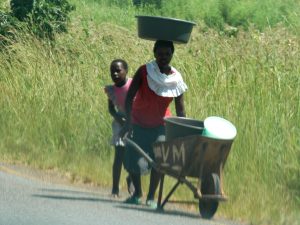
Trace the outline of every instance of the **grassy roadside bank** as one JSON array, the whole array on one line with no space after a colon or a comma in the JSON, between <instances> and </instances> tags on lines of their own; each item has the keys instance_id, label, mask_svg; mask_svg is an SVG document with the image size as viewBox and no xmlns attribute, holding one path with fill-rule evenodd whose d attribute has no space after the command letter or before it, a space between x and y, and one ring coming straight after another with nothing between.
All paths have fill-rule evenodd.
<instances>
[{"instance_id":1,"label":"grassy roadside bank","mask_svg":"<svg viewBox=\"0 0 300 225\"><path fill-rule=\"evenodd\" d=\"M191 41L187 46L177 45L173 63L182 73L189 87L186 97L187 116L201 120L210 115L218 115L227 118L237 126L238 133L225 168L225 191L230 198L229 202L222 204L217 214L233 219L242 219L257 224L297 224L300 205L299 187L300 149L299 136L300 126L300 76L300 39L283 27L272 28L262 32L252 29L246 32L240 32L236 38L225 37L209 29L205 33L199 25L193 32ZM58 37L54 47L27 36L21 36L18 43L0 55L0 159L6 161L18 160L39 168L57 168L71 173L74 178L79 177L87 182L92 181L99 184L109 186L111 173L112 153L109 143L111 119L107 111L106 98L103 92L103 86L110 82L108 67L111 60L119 57L128 60L131 75L140 64L152 59L152 43L137 38L134 24L127 29L122 26L111 23L101 23L87 16L93 8L88 5L74 13L69 33ZM120 15L117 8L112 8L109 13L106 7L107 14L115 17L119 16L124 24L131 24L130 16L134 13L130 11ZM174 196L179 199L191 199L187 189L182 187ZM148 187L144 180L144 191ZM99 15L105 16L105 9ZM170 187L173 180L168 180ZM125 189L124 178L122 185Z\"/></svg>"}]
</instances>

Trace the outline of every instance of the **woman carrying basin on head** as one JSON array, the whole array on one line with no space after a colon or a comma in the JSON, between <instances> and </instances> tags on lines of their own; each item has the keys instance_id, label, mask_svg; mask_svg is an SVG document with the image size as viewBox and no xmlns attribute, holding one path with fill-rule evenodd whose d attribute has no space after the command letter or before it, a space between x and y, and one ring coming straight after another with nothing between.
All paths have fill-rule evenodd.
<instances>
[{"instance_id":1,"label":"woman carrying basin on head","mask_svg":"<svg viewBox=\"0 0 300 225\"><path fill-rule=\"evenodd\" d=\"M125 133L129 132L133 141L139 145L139 146L154 159L152 144L156 141L162 140L165 134L164 117L171 116L171 112L169 106L173 99L175 103L176 115L181 117L185 117L183 93L188 89L183 80L181 75L175 68L170 65L174 51L174 46L172 41L157 40L154 45L153 52L156 59L141 66L134 75L132 83L128 91L127 97L125 102L126 120L125 126L121 132L122 137ZM149 189L146 202L147 205L153 208L157 206L154 200L155 194L160 178L160 174L156 171L150 168L146 161L130 146L126 146L125 159L124 165L130 175L135 188L134 194L125 201L125 203L136 204L141 204L142 191L141 184L141 175L151 170Z\"/></svg>"}]
</instances>

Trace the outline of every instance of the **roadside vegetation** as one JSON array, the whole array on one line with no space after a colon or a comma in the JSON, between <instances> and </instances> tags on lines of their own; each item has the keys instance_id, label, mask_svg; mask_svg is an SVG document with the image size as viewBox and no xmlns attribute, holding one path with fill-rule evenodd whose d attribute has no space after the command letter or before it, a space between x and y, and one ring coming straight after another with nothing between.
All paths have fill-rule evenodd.
<instances>
[{"instance_id":1,"label":"roadside vegetation","mask_svg":"<svg viewBox=\"0 0 300 225\"><path fill-rule=\"evenodd\" d=\"M0 1L0 44L0 82L0 160L11 162L19 162L43 169L58 169L69 174L71 180L110 186L113 150L109 144L111 132L111 118L107 109L107 100L103 90L104 85L110 83L109 64L114 58L124 58L129 64L129 74L133 75L138 66L153 58L152 51L153 42L137 38L135 15L157 15L173 17L195 21L198 25L194 28L190 42L186 45L176 45L173 63L182 73L189 87L185 99L186 109L188 117L202 120L211 115L217 115L232 121L237 128L238 134L233 144L224 172L224 189L229 198L229 202L221 203L216 215L236 220L248 221L254 224L299 224L300 198L300 66L299 62L300 56L300 5L298 0L280 1L244 1L232 0L216 1L185 0L152 1L151 5L143 1L137 1L140 5L133 5L131 1L106 0L73 0L69 2L77 8L68 12L70 19L64 32L54 32L52 36L35 35L30 28L17 19L10 17L9 1ZM194 199L189 190L184 186L175 193L175 199L188 200ZM167 178L167 188L173 184L174 180ZM125 173L123 172L122 186L125 191ZM144 191L148 188L146 178L143 182ZM23 24L21 29L16 29L16 24ZM196 204L193 210L197 210Z\"/></svg>"}]
</instances>

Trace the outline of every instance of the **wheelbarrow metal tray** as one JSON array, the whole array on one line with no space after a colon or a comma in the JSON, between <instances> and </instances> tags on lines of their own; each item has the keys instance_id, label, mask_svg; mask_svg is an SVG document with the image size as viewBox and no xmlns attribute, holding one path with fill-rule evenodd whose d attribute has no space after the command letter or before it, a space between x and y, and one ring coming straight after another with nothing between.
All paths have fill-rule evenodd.
<instances>
[{"instance_id":1,"label":"wheelbarrow metal tray","mask_svg":"<svg viewBox=\"0 0 300 225\"><path fill-rule=\"evenodd\" d=\"M164 119L166 126L166 140L169 141L173 139L187 136L196 135L200 135L203 133L204 127L204 122L199 120L194 119L185 117L165 117Z\"/></svg>"},{"instance_id":2,"label":"wheelbarrow metal tray","mask_svg":"<svg viewBox=\"0 0 300 225\"><path fill-rule=\"evenodd\" d=\"M156 165L162 170L172 173L173 176L184 177L188 177L201 178L206 175L214 173L221 175L220 172L225 163L231 147L233 140L220 140L202 136L200 135L193 135L162 142L158 142L153 145L155 161Z\"/></svg>"}]
</instances>

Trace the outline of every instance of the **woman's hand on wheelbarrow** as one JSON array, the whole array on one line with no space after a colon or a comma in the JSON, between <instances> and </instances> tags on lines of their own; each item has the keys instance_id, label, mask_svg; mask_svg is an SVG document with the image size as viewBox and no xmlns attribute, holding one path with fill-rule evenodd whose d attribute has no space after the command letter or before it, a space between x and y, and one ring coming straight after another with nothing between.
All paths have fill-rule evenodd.
<instances>
[{"instance_id":1,"label":"woman's hand on wheelbarrow","mask_svg":"<svg viewBox=\"0 0 300 225\"><path fill-rule=\"evenodd\" d=\"M119 136L123 139L129 136L131 136L132 131L132 127L130 123L125 123L121 130L120 131Z\"/></svg>"}]
</instances>

